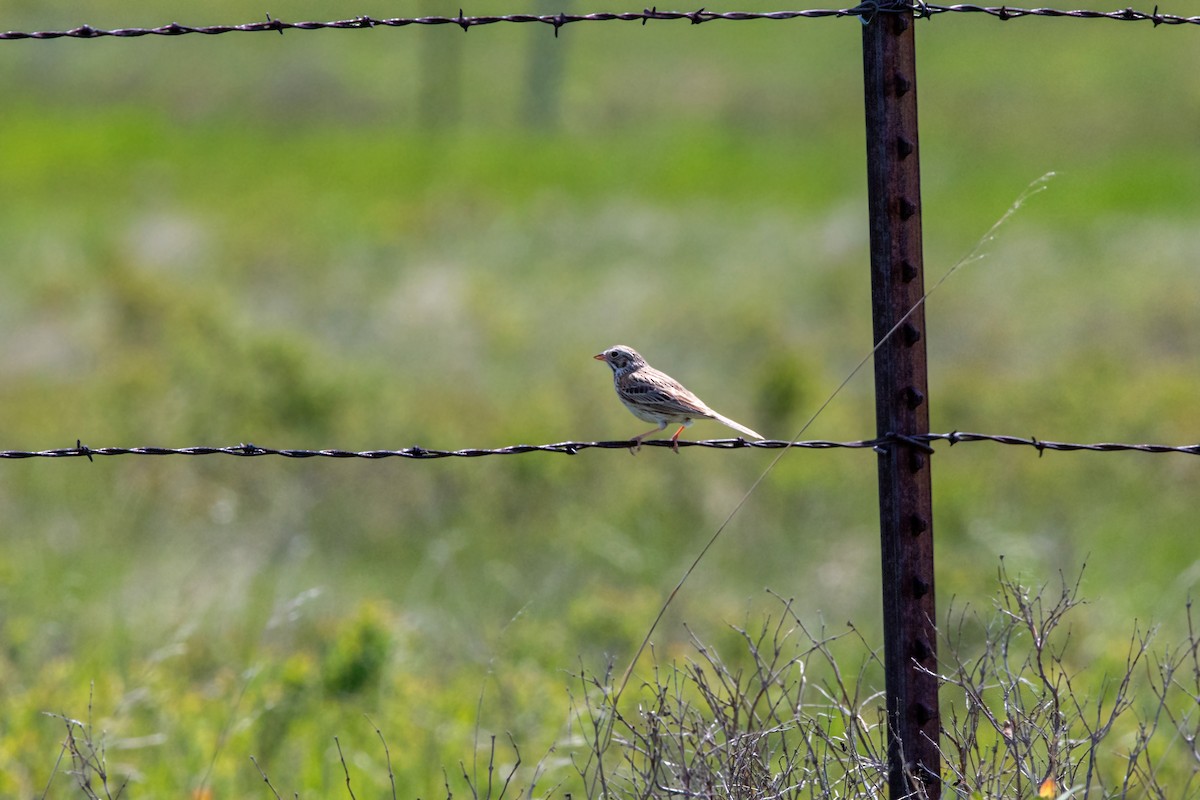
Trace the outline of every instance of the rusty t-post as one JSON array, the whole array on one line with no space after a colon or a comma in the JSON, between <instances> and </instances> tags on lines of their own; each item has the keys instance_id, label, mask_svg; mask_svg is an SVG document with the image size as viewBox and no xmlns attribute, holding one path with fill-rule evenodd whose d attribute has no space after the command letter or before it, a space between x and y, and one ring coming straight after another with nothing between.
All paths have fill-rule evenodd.
<instances>
[{"instance_id":1,"label":"rusty t-post","mask_svg":"<svg viewBox=\"0 0 1200 800\"><path fill-rule=\"evenodd\" d=\"M929 431L920 190L914 32L910 5L879 9L864 25L863 38L874 340L882 343L875 354L877 435L919 435ZM940 798L939 719L936 678L915 668L919 665L932 670L936 667L933 534L929 448L894 440L879 455L879 481L890 797L896 800L909 797Z\"/></svg>"}]
</instances>

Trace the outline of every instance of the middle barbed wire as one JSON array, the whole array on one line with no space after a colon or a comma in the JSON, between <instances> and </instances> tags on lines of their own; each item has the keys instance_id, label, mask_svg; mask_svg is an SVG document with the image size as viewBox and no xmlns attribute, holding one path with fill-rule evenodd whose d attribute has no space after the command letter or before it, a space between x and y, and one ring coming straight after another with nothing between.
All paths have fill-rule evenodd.
<instances>
[{"instance_id":1,"label":"middle barbed wire","mask_svg":"<svg viewBox=\"0 0 1200 800\"><path fill-rule=\"evenodd\" d=\"M245 457L277 456L287 458L383 459L387 458L428 459L475 457L543 452L573 455L588 449L632 449L637 443L631 440L573 441L537 445L519 444L496 448L434 449L416 445L398 449L374 449L368 450L273 448L247 443L229 446L193 446L177 448L150 446L128 447L91 447L78 442L72 447L33 451L25 450L1 450L0 459L62 458L130 455L155 456L181 455L185 456L222 455ZM933 433L910 435L890 434L872 439L848 441L818 440L795 441L783 440L749 440L734 438L691 441L681 440L677 443L680 448L696 447L722 450L745 449L881 449L896 445L916 447L931 453L933 443L944 441L951 445L976 442L987 442L1011 446L1031 447L1043 455L1045 451L1068 452L1117 452L1172 453L1200 455L1200 444L1180 445L1105 442L1095 443L1062 442L1037 438L953 431L948 433ZM668 439L642 441L643 447L673 447L675 443Z\"/></svg>"}]
</instances>

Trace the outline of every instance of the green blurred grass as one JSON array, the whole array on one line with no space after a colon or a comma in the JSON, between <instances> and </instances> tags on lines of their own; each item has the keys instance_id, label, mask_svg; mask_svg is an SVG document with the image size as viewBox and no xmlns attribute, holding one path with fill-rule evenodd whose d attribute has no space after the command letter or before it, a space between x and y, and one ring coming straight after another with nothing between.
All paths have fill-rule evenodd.
<instances>
[{"instance_id":1,"label":"green blurred grass","mask_svg":"<svg viewBox=\"0 0 1200 800\"><path fill-rule=\"evenodd\" d=\"M501 25L466 35L457 124L431 128L422 123L423 49L463 35L446 29L4 44L0 56L8 113L0 130L3 266L0 446L255 444L290 447L466 447L626 436L637 431L591 354L618 341L635 345L726 414L780 438L794 432L870 346L858 26L853 21L573 27L560 32L566 67L560 128L528 130L518 112L533 28ZM667 592L771 455L651 451L413 463L134 458L6 463L0 488L4 557L0 562L0 761L19 766L0 779L4 794L37 792L51 772L62 732L42 711L83 717L93 681L97 723L132 748L111 750L147 794L211 783L218 797L251 792L261 779L247 759L255 753L282 791L339 792L335 734L369 782L386 780L369 715L388 737L405 796L441 792L440 767L469 756L478 707L483 733L513 731L530 762L564 733L570 671L623 667ZM943 17L918 27L927 270L933 280L969 249L1030 180L1052 169L1061 175L1001 231L985 259L951 278L929 305L933 427L1074 440L1195 442L1200 160L1196 149L1198 52L1185 31L1117 24ZM1077 624L1081 663L1120 657L1134 617L1177 635L1195 578L1195 460L1179 456L1045 454L965 444L935 458L940 598L988 602L999 556L1036 583L1088 563L1083 586L1094 614ZM868 453L792 452L760 488L689 583L655 639L659 659L684 652L683 620L710 636L771 606L766 586L829 620L877 629L874 463ZM75 13L9 3L7 28L247 21L237 4L155 9L152 19L106 3ZM805 434L814 438L866 438L873 418L867 369ZM288 18L331 16L318 4L295 4ZM353 13L408 13L371 3Z\"/></svg>"}]
</instances>

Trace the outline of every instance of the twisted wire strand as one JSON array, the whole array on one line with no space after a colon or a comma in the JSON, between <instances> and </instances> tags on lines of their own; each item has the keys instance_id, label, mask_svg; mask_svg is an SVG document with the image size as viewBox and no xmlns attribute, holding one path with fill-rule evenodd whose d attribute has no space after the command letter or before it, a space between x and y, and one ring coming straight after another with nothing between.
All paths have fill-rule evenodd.
<instances>
[{"instance_id":1,"label":"twisted wire strand","mask_svg":"<svg viewBox=\"0 0 1200 800\"><path fill-rule=\"evenodd\" d=\"M967 4L948 5L920 2L890 2L879 0L841 9L811 9L756 12L744 11L713 12L703 8L693 11L674 11L649 8L641 11L538 15L534 14L472 15L441 16L380 18L361 16L339 20L290 22L267 15L264 20L233 25L189 26L174 22L154 27L97 28L86 24L69 29L36 31L0 31L0 40L92 39L109 37L132 38L151 36L214 35L237 32L250 33L340 29L361 30L428 25L455 25L463 30L500 23L533 23L551 26L556 37L560 28L572 23L617 21L646 23L652 21L686 20L693 24L717 21L784 20L853 17L869 18L880 13L906 13L921 18L957 13L978 13L1003 21L1029 17L1045 17L1143 22L1150 22L1154 25L1200 25L1200 17L1160 13L1157 4L1150 13L1129 8L1111 11L1081 9L1029 8Z\"/></svg>"},{"instance_id":2,"label":"twisted wire strand","mask_svg":"<svg viewBox=\"0 0 1200 800\"><path fill-rule=\"evenodd\" d=\"M79 441L72 447L38 450L0 450L0 459L61 458L130 455L153 456L182 455L186 456L223 455L246 457L274 456L290 458L381 459L387 458L430 459L508 455L541 452L574 455L586 449L628 450L636 444L632 441L573 441L537 445L519 444L495 448L474 448L446 450L414 446L398 449L376 449L368 450L273 448L246 443L229 446L194 446L175 448L151 446L125 447L91 447ZM1064 452L1114 452L1173 453L1200 455L1200 443L1188 445L1168 445L1148 443L1074 443L1015 436L953 431L913 435L892 434L868 440L848 441L815 440L792 442L781 440L748 441L740 438L691 441L681 440L677 444L682 448L696 447L726 450L750 448L771 450L789 447L803 449L871 449L880 451L896 444L933 452L934 443L946 442L950 445L985 442L1010 446L1030 447L1042 455L1047 451ZM645 447L672 447L672 440L644 440Z\"/></svg>"}]
</instances>

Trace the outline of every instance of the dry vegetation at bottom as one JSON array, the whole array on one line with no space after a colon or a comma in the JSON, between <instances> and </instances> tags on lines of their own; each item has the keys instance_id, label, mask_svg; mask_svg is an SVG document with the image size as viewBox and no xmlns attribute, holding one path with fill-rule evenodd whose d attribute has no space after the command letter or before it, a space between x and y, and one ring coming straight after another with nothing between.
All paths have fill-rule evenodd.
<instances>
[{"instance_id":1,"label":"dry vegetation at bottom","mask_svg":"<svg viewBox=\"0 0 1200 800\"><path fill-rule=\"evenodd\" d=\"M886 796L886 720L879 680L881 657L852 625L838 634L806 625L789 601L778 598L782 610L755 627L733 628L743 651L724 657L694 636L694 654L683 661L655 667L651 679L625 699L615 674L578 673L569 736L533 766L524 768L517 742L508 739L514 757L500 764L493 735L484 766L459 764L461 778L472 800L512 797L665 798L870 798ZM991 614L952 609L940 631L943 798L1194 797L1200 761L1200 641L1187 606L1188 636L1181 645L1152 650L1153 631L1134 630L1122 656L1079 665L1069 617L1081 602L1078 580L1034 589L1009 576L1002 565ZM59 716L66 731L55 772L69 774L84 797L105 800L137 794L107 771L105 747L89 722ZM387 792L385 787L355 787L355 770L341 757L346 794ZM397 797L388 740L375 725L393 796ZM287 776L270 776L256 762L267 792L279 799ZM445 775L446 800L454 797L450 776ZM193 796L211 797L202 787Z\"/></svg>"}]
</instances>

